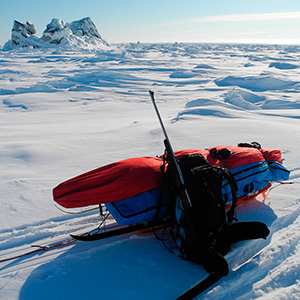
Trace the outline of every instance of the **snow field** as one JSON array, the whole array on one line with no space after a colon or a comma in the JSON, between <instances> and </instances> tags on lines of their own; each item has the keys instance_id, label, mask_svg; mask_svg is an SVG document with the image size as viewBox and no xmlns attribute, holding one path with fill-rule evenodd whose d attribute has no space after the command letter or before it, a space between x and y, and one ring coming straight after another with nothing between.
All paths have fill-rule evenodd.
<instances>
[{"instance_id":1,"label":"snow field","mask_svg":"<svg viewBox=\"0 0 300 300\"><path fill-rule=\"evenodd\" d=\"M47 245L69 238L69 233L82 233L98 225L101 221L97 211L76 215L64 214L54 206L51 193L54 186L67 179L97 167L130 157L162 155L163 151L163 136L149 97L148 90L153 90L174 150L211 147L218 145L235 145L240 142L258 141L266 148L278 148L282 150L285 165L291 172L291 184L285 185L275 184L265 200L259 199L240 206L236 212L240 220L264 221L272 231L267 240L243 242L235 245L227 256L232 271L211 290L198 299L299 299L299 293L299 233L300 168L299 141L300 133L299 46L177 44L130 44L116 45L108 50L18 49L11 51L0 51L0 191L0 259L32 250L30 244ZM167 250L152 234L136 234L104 241L77 243L6 263L0 263L1 299L39 300L96 298L119 299L174 299L207 275L203 268L182 260Z\"/></svg>"}]
</instances>

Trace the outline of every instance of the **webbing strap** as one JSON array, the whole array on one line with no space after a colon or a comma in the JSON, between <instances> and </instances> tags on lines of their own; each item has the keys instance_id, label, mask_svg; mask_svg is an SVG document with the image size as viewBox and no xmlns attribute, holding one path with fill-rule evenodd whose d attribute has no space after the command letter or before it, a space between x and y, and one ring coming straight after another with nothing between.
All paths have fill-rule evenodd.
<instances>
[{"instance_id":1,"label":"webbing strap","mask_svg":"<svg viewBox=\"0 0 300 300\"><path fill-rule=\"evenodd\" d=\"M238 221L236 217L235 216L235 210L237 203L237 185L235 180L233 176L229 170L224 168L222 168L225 179L227 180L230 186L232 195L232 204L228 212L227 213L228 222L229 224L233 222L234 221Z\"/></svg>"},{"instance_id":2,"label":"webbing strap","mask_svg":"<svg viewBox=\"0 0 300 300\"><path fill-rule=\"evenodd\" d=\"M161 187L158 201L157 208L155 214L153 218L154 223L154 225L159 218L159 216L161 209L162 205L164 196L165 184L165 179L166 175L165 168L166 164L165 155L163 157L163 163L160 167L161 172L162 174Z\"/></svg>"}]
</instances>

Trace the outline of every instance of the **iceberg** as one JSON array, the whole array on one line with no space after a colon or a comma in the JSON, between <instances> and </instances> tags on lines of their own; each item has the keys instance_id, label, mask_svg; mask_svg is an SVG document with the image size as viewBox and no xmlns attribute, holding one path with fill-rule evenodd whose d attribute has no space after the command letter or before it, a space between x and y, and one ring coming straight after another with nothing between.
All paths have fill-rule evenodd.
<instances>
[{"instance_id":1,"label":"iceberg","mask_svg":"<svg viewBox=\"0 0 300 300\"><path fill-rule=\"evenodd\" d=\"M54 18L46 27L43 33L42 37L38 37L35 25L28 21L24 24L16 20L14 21L11 38L3 47L2 50L10 50L16 47L31 47L35 48L46 47L52 47L61 46L71 48L81 47L88 48L91 46L96 47L110 47L110 44L102 38L98 31L96 26L89 16L80 20L68 23L63 21L64 20Z\"/></svg>"}]
</instances>

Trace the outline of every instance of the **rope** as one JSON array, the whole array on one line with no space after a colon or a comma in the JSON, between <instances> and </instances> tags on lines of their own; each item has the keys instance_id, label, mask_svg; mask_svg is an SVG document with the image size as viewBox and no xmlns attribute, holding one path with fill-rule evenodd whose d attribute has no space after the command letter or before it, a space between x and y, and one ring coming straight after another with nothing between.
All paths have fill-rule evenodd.
<instances>
[{"instance_id":1,"label":"rope","mask_svg":"<svg viewBox=\"0 0 300 300\"><path fill-rule=\"evenodd\" d=\"M19 258L21 258L28 255L43 251L46 251L56 247L63 246L76 242L77 240L73 238L70 238L70 239L58 242L54 244L47 246L33 245L30 247L34 247L39 248L19 255L3 259L0 260L0 263L12 260Z\"/></svg>"},{"instance_id":2,"label":"rope","mask_svg":"<svg viewBox=\"0 0 300 300\"><path fill-rule=\"evenodd\" d=\"M69 239L58 242L51 245L31 245L31 247L36 248L38 248L37 249L18 255L12 257L6 258L0 260L0 263L12 260L33 254L43 251L47 251L54 248L62 246L64 246L77 242L77 240L73 238L69 238ZM101 226L103 226L107 218L109 217L110 213L107 213L101 222L97 229L99 230ZM90 233L90 231L85 233L81 234L83 235L87 235L86 234Z\"/></svg>"},{"instance_id":3,"label":"rope","mask_svg":"<svg viewBox=\"0 0 300 300\"><path fill-rule=\"evenodd\" d=\"M264 194L263 192L263 202L265 202L271 191L272 190L282 185L290 184L294 184L296 182L292 181L277 181L278 185L271 186Z\"/></svg>"},{"instance_id":4,"label":"rope","mask_svg":"<svg viewBox=\"0 0 300 300\"><path fill-rule=\"evenodd\" d=\"M56 208L57 208L61 211L68 214L73 214L77 215L75 214L80 214L95 210L98 210L99 208L98 206L94 208L92 208L85 210L77 212L73 212L65 210L61 208L55 204L54 204Z\"/></svg>"}]
</instances>

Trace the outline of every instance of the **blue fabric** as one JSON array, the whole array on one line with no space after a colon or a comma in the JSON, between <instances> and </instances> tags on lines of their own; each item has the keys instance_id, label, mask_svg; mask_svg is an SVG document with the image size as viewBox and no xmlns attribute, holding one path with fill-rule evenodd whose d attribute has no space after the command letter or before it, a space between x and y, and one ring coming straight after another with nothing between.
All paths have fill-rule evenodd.
<instances>
[{"instance_id":1,"label":"blue fabric","mask_svg":"<svg viewBox=\"0 0 300 300\"><path fill-rule=\"evenodd\" d=\"M237 194L238 198L248 195L252 195L265 188L271 182L286 180L289 178L289 171L276 161L266 162L268 161L262 161L243 165L230 169L230 171L235 179L238 187ZM151 220L155 215L159 201L161 188L156 188L129 198L114 202L106 203L106 206L119 225L129 225ZM222 192L223 192L224 201L228 206L232 200L232 196L230 187L227 181L224 180ZM165 190L159 217L163 217L168 207L169 192L166 188Z\"/></svg>"},{"instance_id":2,"label":"blue fabric","mask_svg":"<svg viewBox=\"0 0 300 300\"><path fill-rule=\"evenodd\" d=\"M266 162L268 161L262 161L243 165L230 169L230 171L235 179L238 187L237 192L238 199L244 196L255 194L269 185L269 183L284 180L288 180L290 172L281 164L276 161ZM224 180L223 190L223 194L225 202L229 204L232 200L231 192L228 183Z\"/></svg>"},{"instance_id":3,"label":"blue fabric","mask_svg":"<svg viewBox=\"0 0 300 300\"><path fill-rule=\"evenodd\" d=\"M288 180L289 178L290 173L283 165L276 161L269 161L268 164L270 172L270 177L267 179L270 181L277 181Z\"/></svg>"},{"instance_id":4,"label":"blue fabric","mask_svg":"<svg viewBox=\"0 0 300 300\"><path fill-rule=\"evenodd\" d=\"M236 182L238 188L237 193L238 198L242 197L246 195L253 194L260 190L264 188L268 185L269 169L267 162L263 161L264 162L258 162L242 165L231 169L230 171L234 178ZM224 182L223 192L226 202L230 202L232 199L230 188L226 182Z\"/></svg>"},{"instance_id":5,"label":"blue fabric","mask_svg":"<svg viewBox=\"0 0 300 300\"><path fill-rule=\"evenodd\" d=\"M125 225L134 224L150 220L154 217L157 209L160 196L161 188L156 188L137 195L133 197L114 202L104 204L111 214L116 220L119 225ZM162 204L160 211L159 217L163 217L168 207L168 203L169 193L167 189L165 189Z\"/></svg>"}]
</instances>

